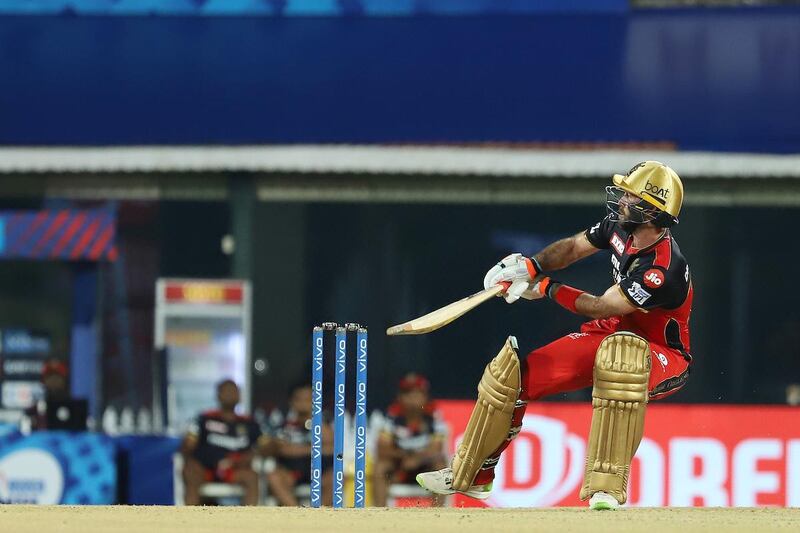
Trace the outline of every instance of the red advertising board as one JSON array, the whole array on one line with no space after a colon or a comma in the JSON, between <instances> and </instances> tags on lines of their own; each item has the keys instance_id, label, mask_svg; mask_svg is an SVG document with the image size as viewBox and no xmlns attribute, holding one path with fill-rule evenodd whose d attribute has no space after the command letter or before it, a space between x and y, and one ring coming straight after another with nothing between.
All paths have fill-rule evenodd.
<instances>
[{"instance_id":1,"label":"red advertising board","mask_svg":"<svg viewBox=\"0 0 800 533\"><path fill-rule=\"evenodd\" d=\"M648 407L644 438L633 462L629 485L629 506L800 506L800 408L780 406L654 405ZM584 505L577 496L582 481L587 437L591 418L591 405L568 403L539 403L529 405L520 434L504 454L497 468L492 495L486 502L457 497L455 505L511 507ZM438 405L450 428L450 452L461 437L473 406L472 401L439 401Z\"/></svg>"}]
</instances>

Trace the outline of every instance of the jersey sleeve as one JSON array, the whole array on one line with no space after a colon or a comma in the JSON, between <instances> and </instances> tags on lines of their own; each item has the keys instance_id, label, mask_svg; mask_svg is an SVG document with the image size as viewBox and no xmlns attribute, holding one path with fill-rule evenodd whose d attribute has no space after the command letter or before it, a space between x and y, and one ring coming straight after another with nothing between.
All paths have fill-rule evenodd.
<instances>
[{"instance_id":1,"label":"jersey sleeve","mask_svg":"<svg viewBox=\"0 0 800 533\"><path fill-rule=\"evenodd\" d=\"M610 240L613 232L613 228L615 224L609 217L605 217L603 220L586 229L585 235L590 244L599 249L608 249Z\"/></svg>"},{"instance_id":2,"label":"jersey sleeve","mask_svg":"<svg viewBox=\"0 0 800 533\"><path fill-rule=\"evenodd\" d=\"M639 308L647 310L670 305L675 299L675 292L682 290L675 282L670 280L665 269L654 265L650 261L638 266L632 271L619 283L622 293L630 303Z\"/></svg>"}]
</instances>

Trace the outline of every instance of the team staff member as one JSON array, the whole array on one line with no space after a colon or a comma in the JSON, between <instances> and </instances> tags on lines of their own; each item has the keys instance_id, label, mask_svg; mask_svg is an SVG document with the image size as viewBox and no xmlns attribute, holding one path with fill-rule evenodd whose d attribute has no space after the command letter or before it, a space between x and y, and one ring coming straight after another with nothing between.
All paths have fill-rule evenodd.
<instances>
[{"instance_id":1,"label":"team staff member","mask_svg":"<svg viewBox=\"0 0 800 533\"><path fill-rule=\"evenodd\" d=\"M68 370L66 365L60 360L56 358L50 358L43 363L41 374L41 379L44 389L44 397L36 402L33 406L26 410L25 415L28 419L32 430L47 430L47 408L48 402L56 402L70 399L68 380Z\"/></svg>"},{"instance_id":2,"label":"team staff member","mask_svg":"<svg viewBox=\"0 0 800 533\"><path fill-rule=\"evenodd\" d=\"M183 476L185 485L185 504L190 505L199 505L201 501L199 490L202 484L209 482L221 482L241 485L244 490L243 504L248 505L257 505L259 497L258 475L251 466L257 444L265 444L258 425L251 417L237 414L235 409L240 400L240 389L234 381L227 379L217 385L217 394L219 409L202 413L190 428L182 443L181 452L184 458Z\"/></svg>"},{"instance_id":3,"label":"team staff member","mask_svg":"<svg viewBox=\"0 0 800 533\"><path fill-rule=\"evenodd\" d=\"M376 506L386 506L388 486L393 483L412 483L417 474L427 470L443 468L446 464L444 450L445 428L429 396L429 382L424 376L414 373L409 373L402 378L398 386L397 400L387 409L387 420L378 440L378 456L373 481L373 498ZM434 503L438 506L443 503L443 498L437 498Z\"/></svg>"},{"instance_id":4,"label":"team staff member","mask_svg":"<svg viewBox=\"0 0 800 533\"><path fill-rule=\"evenodd\" d=\"M297 506L299 502L295 494L295 489L298 485L310 483L312 397L311 385L304 382L293 386L290 391L289 408L285 416L280 416L277 423L276 436L272 446L277 465L275 470L269 473L267 477L270 494L275 497L280 506ZM330 425L326 420L322 427L322 500L325 505L331 505L333 482L332 473L333 459L332 452L333 434Z\"/></svg>"},{"instance_id":5,"label":"team staff member","mask_svg":"<svg viewBox=\"0 0 800 533\"><path fill-rule=\"evenodd\" d=\"M636 165L625 175L614 175L613 186L607 187L607 217L585 231L553 243L530 259L518 254L509 255L485 275L485 287L507 282L506 300L549 298L568 311L592 318L577 331L529 353L521 365L516 354L516 340L512 337L487 368L479 386L479 400L451 468L417 476L421 485L438 494L460 492L482 499L490 495L495 466L503 450L519 431L527 401L593 385L593 416L588 445L587 466L580 498L589 500L592 509L613 509L626 501L628 468L642 436L645 407L648 401L664 398L676 392L686 383L692 358L690 354L689 321L694 293L689 267L669 229L677 223L683 199L683 185L677 174L663 163L648 161ZM544 272L558 270L604 249L610 250L613 284L602 296L595 296L554 280Z\"/></svg>"}]
</instances>

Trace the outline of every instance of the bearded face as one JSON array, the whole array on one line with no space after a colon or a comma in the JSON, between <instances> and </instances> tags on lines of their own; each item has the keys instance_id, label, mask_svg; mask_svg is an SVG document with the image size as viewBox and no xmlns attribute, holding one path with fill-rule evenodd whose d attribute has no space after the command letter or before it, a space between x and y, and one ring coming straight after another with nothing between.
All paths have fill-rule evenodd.
<instances>
[{"instance_id":1,"label":"bearded face","mask_svg":"<svg viewBox=\"0 0 800 533\"><path fill-rule=\"evenodd\" d=\"M654 221L658 214L658 210L641 198L630 193L616 186L606 186L607 198L607 210L611 219L619 222L621 227L630 233L639 225Z\"/></svg>"}]
</instances>

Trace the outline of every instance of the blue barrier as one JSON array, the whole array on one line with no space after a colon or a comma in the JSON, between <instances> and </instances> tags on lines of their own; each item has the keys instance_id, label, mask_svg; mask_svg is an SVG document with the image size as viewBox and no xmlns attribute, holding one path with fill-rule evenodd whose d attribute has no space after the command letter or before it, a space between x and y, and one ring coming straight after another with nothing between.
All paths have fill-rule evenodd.
<instances>
[{"instance_id":1,"label":"blue barrier","mask_svg":"<svg viewBox=\"0 0 800 533\"><path fill-rule=\"evenodd\" d=\"M174 494L173 457L180 445L180 439L172 437L139 435L114 437L114 442L117 447L117 460L120 475L119 484L119 503L134 505L174 505Z\"/></svg>"},{"instance_id":2,"label":"blue barrier","mask_svg":"<svg viewBox=\"0 0 800 533\"><path fill-rule=\"evenodd\" d=\"M0 503L77 504L102 504L173 505L173 456L179 447L180 439L160 436L131 436L109 437L103 434L74 432L46 431L24 436L12 425L0 425Z\"/></svg>"}]
</instances>

